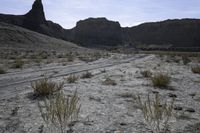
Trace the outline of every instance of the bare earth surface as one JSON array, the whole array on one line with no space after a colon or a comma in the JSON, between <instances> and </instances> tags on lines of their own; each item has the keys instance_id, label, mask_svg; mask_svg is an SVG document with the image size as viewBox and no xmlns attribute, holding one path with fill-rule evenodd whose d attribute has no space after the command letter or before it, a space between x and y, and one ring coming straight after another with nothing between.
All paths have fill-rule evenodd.
<instances>
[{"instance_id":1,"label":"bare earth surface","mask_svg":"<svg viewBox=\"0 0 200 133\"><path fill-rule=\"evenodd\" d=\"M80 79L75 83L71 84L65 83L64 88L64 92L67 94L72 94L77 89L80 98L81 108L80 117L77 123L73 127L74 133L147 133L151 131L145 123L140 109L139 109L131 96L139 94L146 95L150 93L156 92L160 93L163 99L169 100L171 94L175 94L177 97L175 100L175 105L183 110L177 111L176 116L171 122L171 133L200 133L200 128L193 125L200 123L200 75L192 73L191 66L199 64L198 62L192 62L187 65L183 65L181 61L178 64L166 56L161 57L154 55L142 55L144 54L130 55L114 54L110 57L101 59L88 63L78 61L64 66L60 63L53 63L42 66L38 66L15 70L11 70L6 74L0 75L0 133L51 133L49 132L55 133L59 132L54 130L51 131L47 128L40 115L37 105L37 99L32 99L31 96L33 92L31 86L31 82L44 78L44 76L48 76L54 81L66 81L66 77L70 74L80 75L86 71L90 71L94 76L89 79ZM167 73L173 78L169 88L165 89L154 88L150 80L143 77L139 72L143 70L150 70L155 73L160 72ZM109 77L116 81L117 85L115 86L103 85L102 82L108 77Z\"/></svg>"}]
</instances>

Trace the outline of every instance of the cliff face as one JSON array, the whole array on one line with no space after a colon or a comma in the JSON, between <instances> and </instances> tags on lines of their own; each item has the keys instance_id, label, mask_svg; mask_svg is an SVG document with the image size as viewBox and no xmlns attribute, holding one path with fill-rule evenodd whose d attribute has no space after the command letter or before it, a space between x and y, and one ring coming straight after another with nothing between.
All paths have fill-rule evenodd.
<instances>
[{"instance_id":1,"label":"cliff face","mask_svg":"<svg viewBox=\"0 0 200 133\"><path fill-rule=\"evenodd\" d=\"M200 20L198 19L182 19L180 20L168 20L160 22L151 23L141 24L141 25L126 29L127 35L128 33L130 40L131 38L131 42L140 42L144 44L152 44L163 45L170 44L174 47L195 47L199 46L200 48Z\"/></svg>"},{"instance_id":2,"label":"cliff face","mask_svg":"<svg viewBox=\"0 0 200 133\"><path fill-rule=\"evenodd\" d=\"M146 23L136 26L129 28L122 28L118 22L110 21L105 18L91 18L77 22L77 26L72 29L67 30L63 28L59 25L51 21L46 21L45 14L43 9L42 0L35 0L31 10L27 14L23 15L10 15L0 14L0 22L3 22L23 27L31 30L57 38L69 41L71 41L83 46L93 47L100 46L113 46L129 44L136 45L136 44L157 45L170 45L174 47L200 47L200 19L191 19L171 20L161 21L163 22Z\"/></svg>"},{"instance_id":3,"label":"cliff face","mask_svg":"<svg viewBox=\"0 0 200 133\"><path fill-rule=\"evenodd\" d=\"M77 22L77 24L75 28L73 29L74 37L73 39L76 43L81 44L87 46L93 46L91 45L98 46L96 45L112 46L121 45L122 43L122 34L120 24L117 22L109 21L105 18L90 18L85 20Z\"/></svg>"}]
</instances>

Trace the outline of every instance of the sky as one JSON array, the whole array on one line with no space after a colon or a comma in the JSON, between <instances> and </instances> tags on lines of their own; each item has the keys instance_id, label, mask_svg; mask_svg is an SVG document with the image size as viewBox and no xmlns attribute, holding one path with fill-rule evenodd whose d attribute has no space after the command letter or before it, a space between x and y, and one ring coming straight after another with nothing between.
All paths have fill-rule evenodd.
<instances>
[{"instance_id":1,"label":"sky","mask_svg":"<svg viewBox=\"0 0 200 133\"><path fill-rule=\"evenodd\" d=\"M46 19L57 23L67 29L73 28L78 20L83 20L90 17L105 17L110 20L119 21L122 27L129 27L137 25L146 22L151 22L160 21L168 19L183 18L200 18L200 0L42 0L45 12ZM30 10L34 0L0 0L0 13L20 15L24 14Z\"/></svg>"}]
</instances>

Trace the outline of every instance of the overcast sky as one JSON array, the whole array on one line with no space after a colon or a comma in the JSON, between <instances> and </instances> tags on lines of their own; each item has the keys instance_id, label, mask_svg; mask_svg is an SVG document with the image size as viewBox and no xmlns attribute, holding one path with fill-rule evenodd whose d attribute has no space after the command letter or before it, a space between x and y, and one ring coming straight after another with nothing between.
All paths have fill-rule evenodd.
<instances>
[{"instance_id":1,"label":"overcast sky","mask_svg":"<svg viewBox=\"0 0 200 133\"><path fill-rule=\"evenodd\" d=\"M200 18L200 0L43 0L43 2L46 18L60 24L65 28L70 28L74 27L77 21L85 19L89 17L105 17L110 20L119 21L122 27L133 26L145 22L159 21L161 20L179 18ZM13 14L19 15L24 14L30 10L34 0L0 0L0 13Z\"/></svg>"}]
</instances>

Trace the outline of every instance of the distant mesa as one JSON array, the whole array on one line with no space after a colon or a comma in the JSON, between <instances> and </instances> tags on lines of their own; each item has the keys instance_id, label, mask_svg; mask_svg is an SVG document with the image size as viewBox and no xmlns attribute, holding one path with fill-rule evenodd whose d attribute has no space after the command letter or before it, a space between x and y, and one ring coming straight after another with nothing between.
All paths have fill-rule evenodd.
<instances>
[{"instance_id":1,"label":"distant mesa","mask_svg":"<svg viewBox=\"0 0 200 133\"><path fill-rule=\"evenodd\" d=\"M136 46L159 46L164 47L162 46L177 47L200 47L200 19L182 19L168 20L160 22L146 23L136 26L128 28L124 28L120 26L119 22L110 21L105 18L90 18L77 22L76 27L69 29L63 29L60 25L55 23L51 21L46 20L45 15L43 8L42 0L35 0L31 10L24 15L12 15L0 14L0 22L3 22L23 27L31 30L37 32L56 38L74 42L80 45L89 47L106 46L118 46L118 45L122 46L127 45Z\"/></svg>"},{"instance_id":2,"label":"distant mesa","mask_svg":"<svg viewBox=\"0 0 200 133\"><path fill-rule=\"evenodd\" d=\"M110 21L105 18L90 18L88 19L79 21L74 29L75 31L74 41L79 44L81 44L85 46L99 45L110 46L122 45L122 29L120 26L119 22Z\"/></svg>"}]
</instances>

